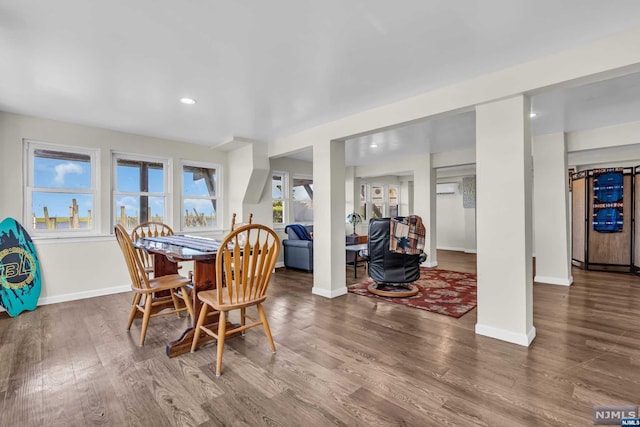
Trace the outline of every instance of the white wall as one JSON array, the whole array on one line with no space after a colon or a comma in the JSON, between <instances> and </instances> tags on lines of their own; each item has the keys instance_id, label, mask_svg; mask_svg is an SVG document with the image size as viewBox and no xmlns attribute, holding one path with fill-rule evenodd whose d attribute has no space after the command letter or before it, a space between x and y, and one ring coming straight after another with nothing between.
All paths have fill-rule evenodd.
<instances>
[{"instance_id":1,"label":"white wall","mask_svg":"<svg viewBox=\"0 0 640 427\"><path fill-rule=\"evenodd\" d=\"M463 208L463 193L462 176L452 176L450 177L438 178L438 183L450 183L454 182L459 184L459 191L454 194L441 194L436 196L437 204L437 245L438 249L461 251L472 253L476 252L475 225L475 208Z\"/></svg>"},{"instance_id":2,"label":"white wall","mask_svg":"<svg viewBox=\"0 0 640 427\"><path fill-rule=\"evenodd\" d=\"M462 177L439 179L437 183L458 183L460 190L453 194L439 194L436 196L437 202L437 245L438 249L464 251L466 247L465 213L463 208L462 193Z\"/></svg>"},{"instance_id":3,"label":"white wall","mask_svg":"<svg viewBox=\"0 0 640 427\"><path fill-rule=\"evenodd\" d=\"M123 258L112 232L111 211L111 151L167 157L172 161L172 186L174 190L168 205L174 206L166 220L177 232L180 228L180 203L181 159L217 163L226 168L227 154L204 146L135 135L78 125L0 112L0 177L2 181L0 195L0 218L11 217L23 222L23 140L27 139L70 146L97 148L100 154L100 173L99 178L101 211L95 214L100 224L96 235L92 237L64 238L33 238L42 267L43 283L40 303L47 303L92 296L130 289L130 283ZM223 194L228 192L228 179L223 178ZM227 223L228 213L223 209L223 224ZM215 237L221 237L222 233L209 233Z\"/></svg>"},{"instance_id":4,"label":"white wall","mask_svg":"<svg viewBox=\"0 0 640 427\"><path fill-rule=\"evenodd\" d=\"M234 144L238 147L228 152L228 169L227 174L231 189L224 201L228 212L237 214L236 221L240 223L246 222L252 213L254 223L272 224L272 206L270 201L263 200L264 189L267 185L271 186L270 165L265 145L258 143L244 141Z\"/></svg>"}]
</instances>

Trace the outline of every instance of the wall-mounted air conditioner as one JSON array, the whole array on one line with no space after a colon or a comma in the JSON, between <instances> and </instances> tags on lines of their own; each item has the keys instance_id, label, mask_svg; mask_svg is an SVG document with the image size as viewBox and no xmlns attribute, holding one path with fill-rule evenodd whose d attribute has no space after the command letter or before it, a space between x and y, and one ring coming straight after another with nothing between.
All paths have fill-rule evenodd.
<instances>
[{"instance_id":1,"label":"wall-mounted air conditioner","mask_svg":"<svg viewBox=\"0 0 640 427\"><path fill-rule=\"evenodd\" d=\"M452 183L440 183L436 184L436 193L439 195L447 195L457 194L459 190L459 183L455 182L450 182Z\"/></svg>"}]
</instances>

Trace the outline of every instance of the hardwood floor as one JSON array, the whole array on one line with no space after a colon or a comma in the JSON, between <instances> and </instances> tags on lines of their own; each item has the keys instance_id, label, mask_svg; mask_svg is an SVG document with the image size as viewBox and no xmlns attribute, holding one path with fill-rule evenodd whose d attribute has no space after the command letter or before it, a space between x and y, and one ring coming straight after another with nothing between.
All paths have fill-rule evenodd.
<instances>
[{"instance_id":1,"label":"hardwood floor","mask_svg":"<svg viewBox=\"0 0 640 427\"><path fill-rule=\"evenodd\" d=\"M265 306L278 351L274 356L262 331L254 328L243 337L230 338L225 348L222 377L215 379L215 342L194 353L168 360L163 347L186 327L188 320L167 316L151 319L144 348L137 346L140 324L137 319L129 333L125 328L132 296L128 293L44 306L13 319L0 314L0 426L52 426L118 425L163 426L175 425L364 426L387 425L585 426L593 424L593 405L640 405L640 278L632 275L573 270L574 286L534 285L534 322L538 335L529 349L474 334L476 309L458 319L351 294L331 300L311 295L312 276L303 272L280 270L276 273ZM475 255L439 251L439 268L475 272ZM352 268L345 271L348 284L363 280L363 271L355 281Z\"/></svg>"}]
</instances>

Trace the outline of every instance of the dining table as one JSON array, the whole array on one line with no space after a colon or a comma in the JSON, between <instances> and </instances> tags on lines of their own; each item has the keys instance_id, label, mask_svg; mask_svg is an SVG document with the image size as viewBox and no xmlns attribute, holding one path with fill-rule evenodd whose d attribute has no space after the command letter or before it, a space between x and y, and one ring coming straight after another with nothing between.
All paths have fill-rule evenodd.
<instances>
[{"instance_id":1,"label":"dining table","mask_svg":"<svg viewBox=\"0 0 640 427\"><path fill-rule=\"evenodd\" d=\"M198 297L199 292L216 288L216 257L221 241L214 239L189 235L167 235L165 236L150 236L137 239L134 243L136 247L152 255L154 259L153 268L154 277L178 273L178 261L193 261L193 270L191 295L194 313L193 324L183 332L179 338L166 344L166 353L169 358L190 352L196 326L202 305ZM208 318L205 322L210 329L217 330L219 313L214 311L208 313ZM198 344L203 344L215 338L203 333Z\"/></svg>"}]
</instances>

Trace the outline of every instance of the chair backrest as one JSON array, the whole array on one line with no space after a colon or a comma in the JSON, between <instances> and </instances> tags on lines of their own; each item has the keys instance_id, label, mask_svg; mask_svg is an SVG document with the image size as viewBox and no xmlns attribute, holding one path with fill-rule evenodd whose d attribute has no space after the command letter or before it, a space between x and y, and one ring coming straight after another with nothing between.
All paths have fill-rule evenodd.
<instances>
[{"instance_id":1,"label":"chair backrest","mask_svg":"<svg viewBox=\"0 0 640 427\"><path fill-rule=\"evenodd\" d=\"M114 228L115 235L126 262L130 276L133 288L142 289L150 289L149 280L144 268L143 263L139 255L140 251L135 248L131 239L125 228L118 223Z\"/></svg>"},{"instance_id":2,"label":"chair backrest","mask_svg":"<svg viewBox=\"0 0 640 427\"><path fill-rule=\"evenodd\" d=\"M232 214L232 219L231 224L230 231L232 231L237 227L244 225L246 225L242 223L236 223L236 218L237 214L235 213ZM247 224L252 224L252 221L253 213L250 213L248 218L248 222Z\"/></svg>"},{"instance_id":3,"label":"chair backrest","mask_svg":"<svg viewBox=\"0 0 640 427\"><path fill-rule=\"evenodd\" d=\"M133 229L131 233L131 238L134 242L140 238L147 237L153 237L173 235L174 233L171 227L161 222L146 222L140 224ZM148 273L152 271L153 267L153 256L139 249L138 253L145 269Z\"/></svg>"},{"instance_id":4,"label":"chair backrest","mask_svg":"<svg viewBox=\"0 0 640 427\"><path fill-rule=\"evenodd\" d=\"M278 256L280 248L280 242L276 233L269 227L259 224L249 224L235 228L222 241L216 258L217 292L218 305L238 305L261 301L265 299L267 290Z\"/></svg>"},{"instance_id":5,"label":"chair backrest","mask_svg":"<svg viewBox=\"0 0 640 427\"><path fill-rule=\"evenodd\" d=\"M417 280L420 276L420 254L411 255L392 252L389 250L390 230L390 218L373 218L369 221L368 240L368 253L369 263L368 268L369 276L375 281L379 283L409 283Z\"/></svg>"},{"instance_id":6,"label":"chair backrest","mask_svg":"<svg viewBox=\"0 0 640 427\"><path fill-rule=\"evenodd\" d=\"M161 222L146 222L138 225L132 230L131 235L133 241L143 237L155 237L162 236L173 235L174 233L171 227Z\"/></svg>"}]
</instances>

